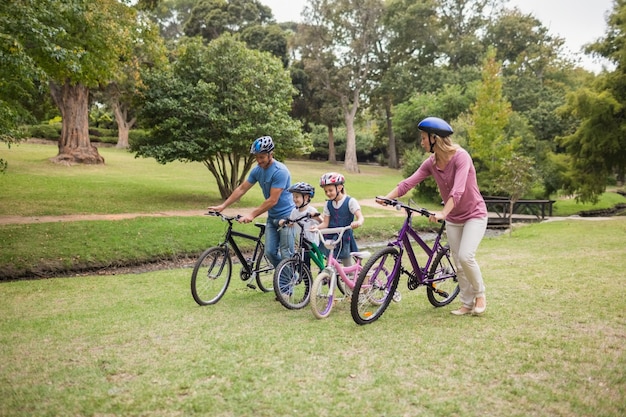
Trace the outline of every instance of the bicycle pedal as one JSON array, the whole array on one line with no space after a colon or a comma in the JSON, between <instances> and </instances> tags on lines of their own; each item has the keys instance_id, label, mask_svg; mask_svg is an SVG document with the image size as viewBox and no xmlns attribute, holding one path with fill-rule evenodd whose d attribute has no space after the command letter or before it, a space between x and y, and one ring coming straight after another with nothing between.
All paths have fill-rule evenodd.
<instances>
[{"instance_id":1,"label":"bicycle pedal","mask_svg":"<svg viewBox=\"0 0 626 417\"><path fill-rule=\"evenodd\" d=\"M251 289L255 290L258 288L253 284L249 283L245 285L247 286L247 287Z\"/></svg>"}]
</instances>

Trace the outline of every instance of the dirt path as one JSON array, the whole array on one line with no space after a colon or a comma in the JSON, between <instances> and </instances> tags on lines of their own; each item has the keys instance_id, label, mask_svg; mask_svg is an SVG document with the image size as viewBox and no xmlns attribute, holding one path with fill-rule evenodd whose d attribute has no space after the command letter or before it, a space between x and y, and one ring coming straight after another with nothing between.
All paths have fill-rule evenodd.
<instances>
[{"instance_id":1,"label":"dirt path","mask_svg":"<svg viewBox=\"0 0 626 417\"><path fill-rule=\"evenodd\" d=\"M0 225L19 224L29 224L59 222L86 221L94 221L101 220L110 221L130 219L141 217L176 217L203 216L207 210L189 210L187 211L164 211L149 213L131 213L109 214L66 215L52 216L0 216ZM369 217L382 217L390 215L404 216L404 213L396 210L390 207L384 207L378 204L372 199L358 200L362 207L373 207L382 210L389 211L389 214L382 213L373 215L369 215ZM244 215L250 212L253 208L228 208L224 210L224 214L229 215ZM312 205L321 211L324 203L317 203Z\"/></svg>"}]
</instances>

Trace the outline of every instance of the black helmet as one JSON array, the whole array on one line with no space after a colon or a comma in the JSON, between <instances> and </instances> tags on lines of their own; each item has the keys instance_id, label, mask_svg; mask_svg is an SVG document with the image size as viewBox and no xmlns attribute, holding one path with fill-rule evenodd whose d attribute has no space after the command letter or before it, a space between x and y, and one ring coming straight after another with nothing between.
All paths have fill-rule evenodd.
<instances>
[{"instance_id":1,"label":"black helmet","mask_svg":"<svg viewBox=\"0 0 626 417\"><path fill-rule=\"evenodd\" d=\"M442 119L435 117L427 117L418 124L418 129L425 132L429 134L434 134L440 137L445 137L449 136L453 133L453 129L447 122Z\"/></svg>"},{"instance_id":2,"label":"black helmet","mask_svg":"<svg viewBox=\"0 0 626 417\"><path fill-rule=\"evenodd\" d=\"M315 192L314 187L309 184L305 182L297 182L287 189L291 193L299 193L305 195L309 195L311 199L314 197Z\"/></svg>"},{"instance_id":3,"label":"black helmet","mask_svg":"<svg viewBox=\"0 0 626 417\"><path fill-rule=\"evenodd\" d=\"M274 144L272 138L269 136L263 136L256 139L251 146L250 153L255 155L261 153L271 153L274 149Z\"/></svg>"}]
</instances>

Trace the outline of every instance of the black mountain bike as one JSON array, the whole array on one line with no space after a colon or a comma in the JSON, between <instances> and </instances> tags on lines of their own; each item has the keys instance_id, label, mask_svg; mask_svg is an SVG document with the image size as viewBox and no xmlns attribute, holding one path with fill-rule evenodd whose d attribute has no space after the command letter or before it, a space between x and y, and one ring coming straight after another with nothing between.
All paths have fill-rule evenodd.
<instances>
[{"instance_id":1,"label":"black mountain bike","mask_svg":"<svg viewBox=\"0 0 626 417\"><path fill-rule=\"evenodd\" d=\"M198 304L203 306L217 303L223 297L230 283L232 272L231 250L241 263L240 278L247 283L248 287L255 289L254 280L262 292L271 292L274 268L264 253L264 245L262 241L265 231L265 223L254 223L259 229L258 237L248 234L233 230L233 224L242 216L227 216L219 212L209 211L206 215L218 216L224 221L228 222L228 226L224 236L224 241L217 246L209 248L201 254L194 267L191 280L191 292L194 299ZM235 240L235 237L247 239L257 242L251 257L245 257Z\"/></svg>"}]
</instances>

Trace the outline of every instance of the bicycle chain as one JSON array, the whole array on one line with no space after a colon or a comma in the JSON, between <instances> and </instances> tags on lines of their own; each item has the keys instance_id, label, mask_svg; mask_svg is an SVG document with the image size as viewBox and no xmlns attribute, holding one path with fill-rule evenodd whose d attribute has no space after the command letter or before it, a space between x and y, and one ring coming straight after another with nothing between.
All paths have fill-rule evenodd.
<instances>
[{"instance_id":1,"label":"bicycle chain","mask_svg":"<svg viewBox=\"0 0 626 417\"><path fill-rule=\"evenodd\" d=\"M419 281L417 277L414 273L409 271L402 267L401 272L407 275L408 277L407 282L407 286L410 291L415 290L419 285Z\"/></svg>"}]
</instances>

